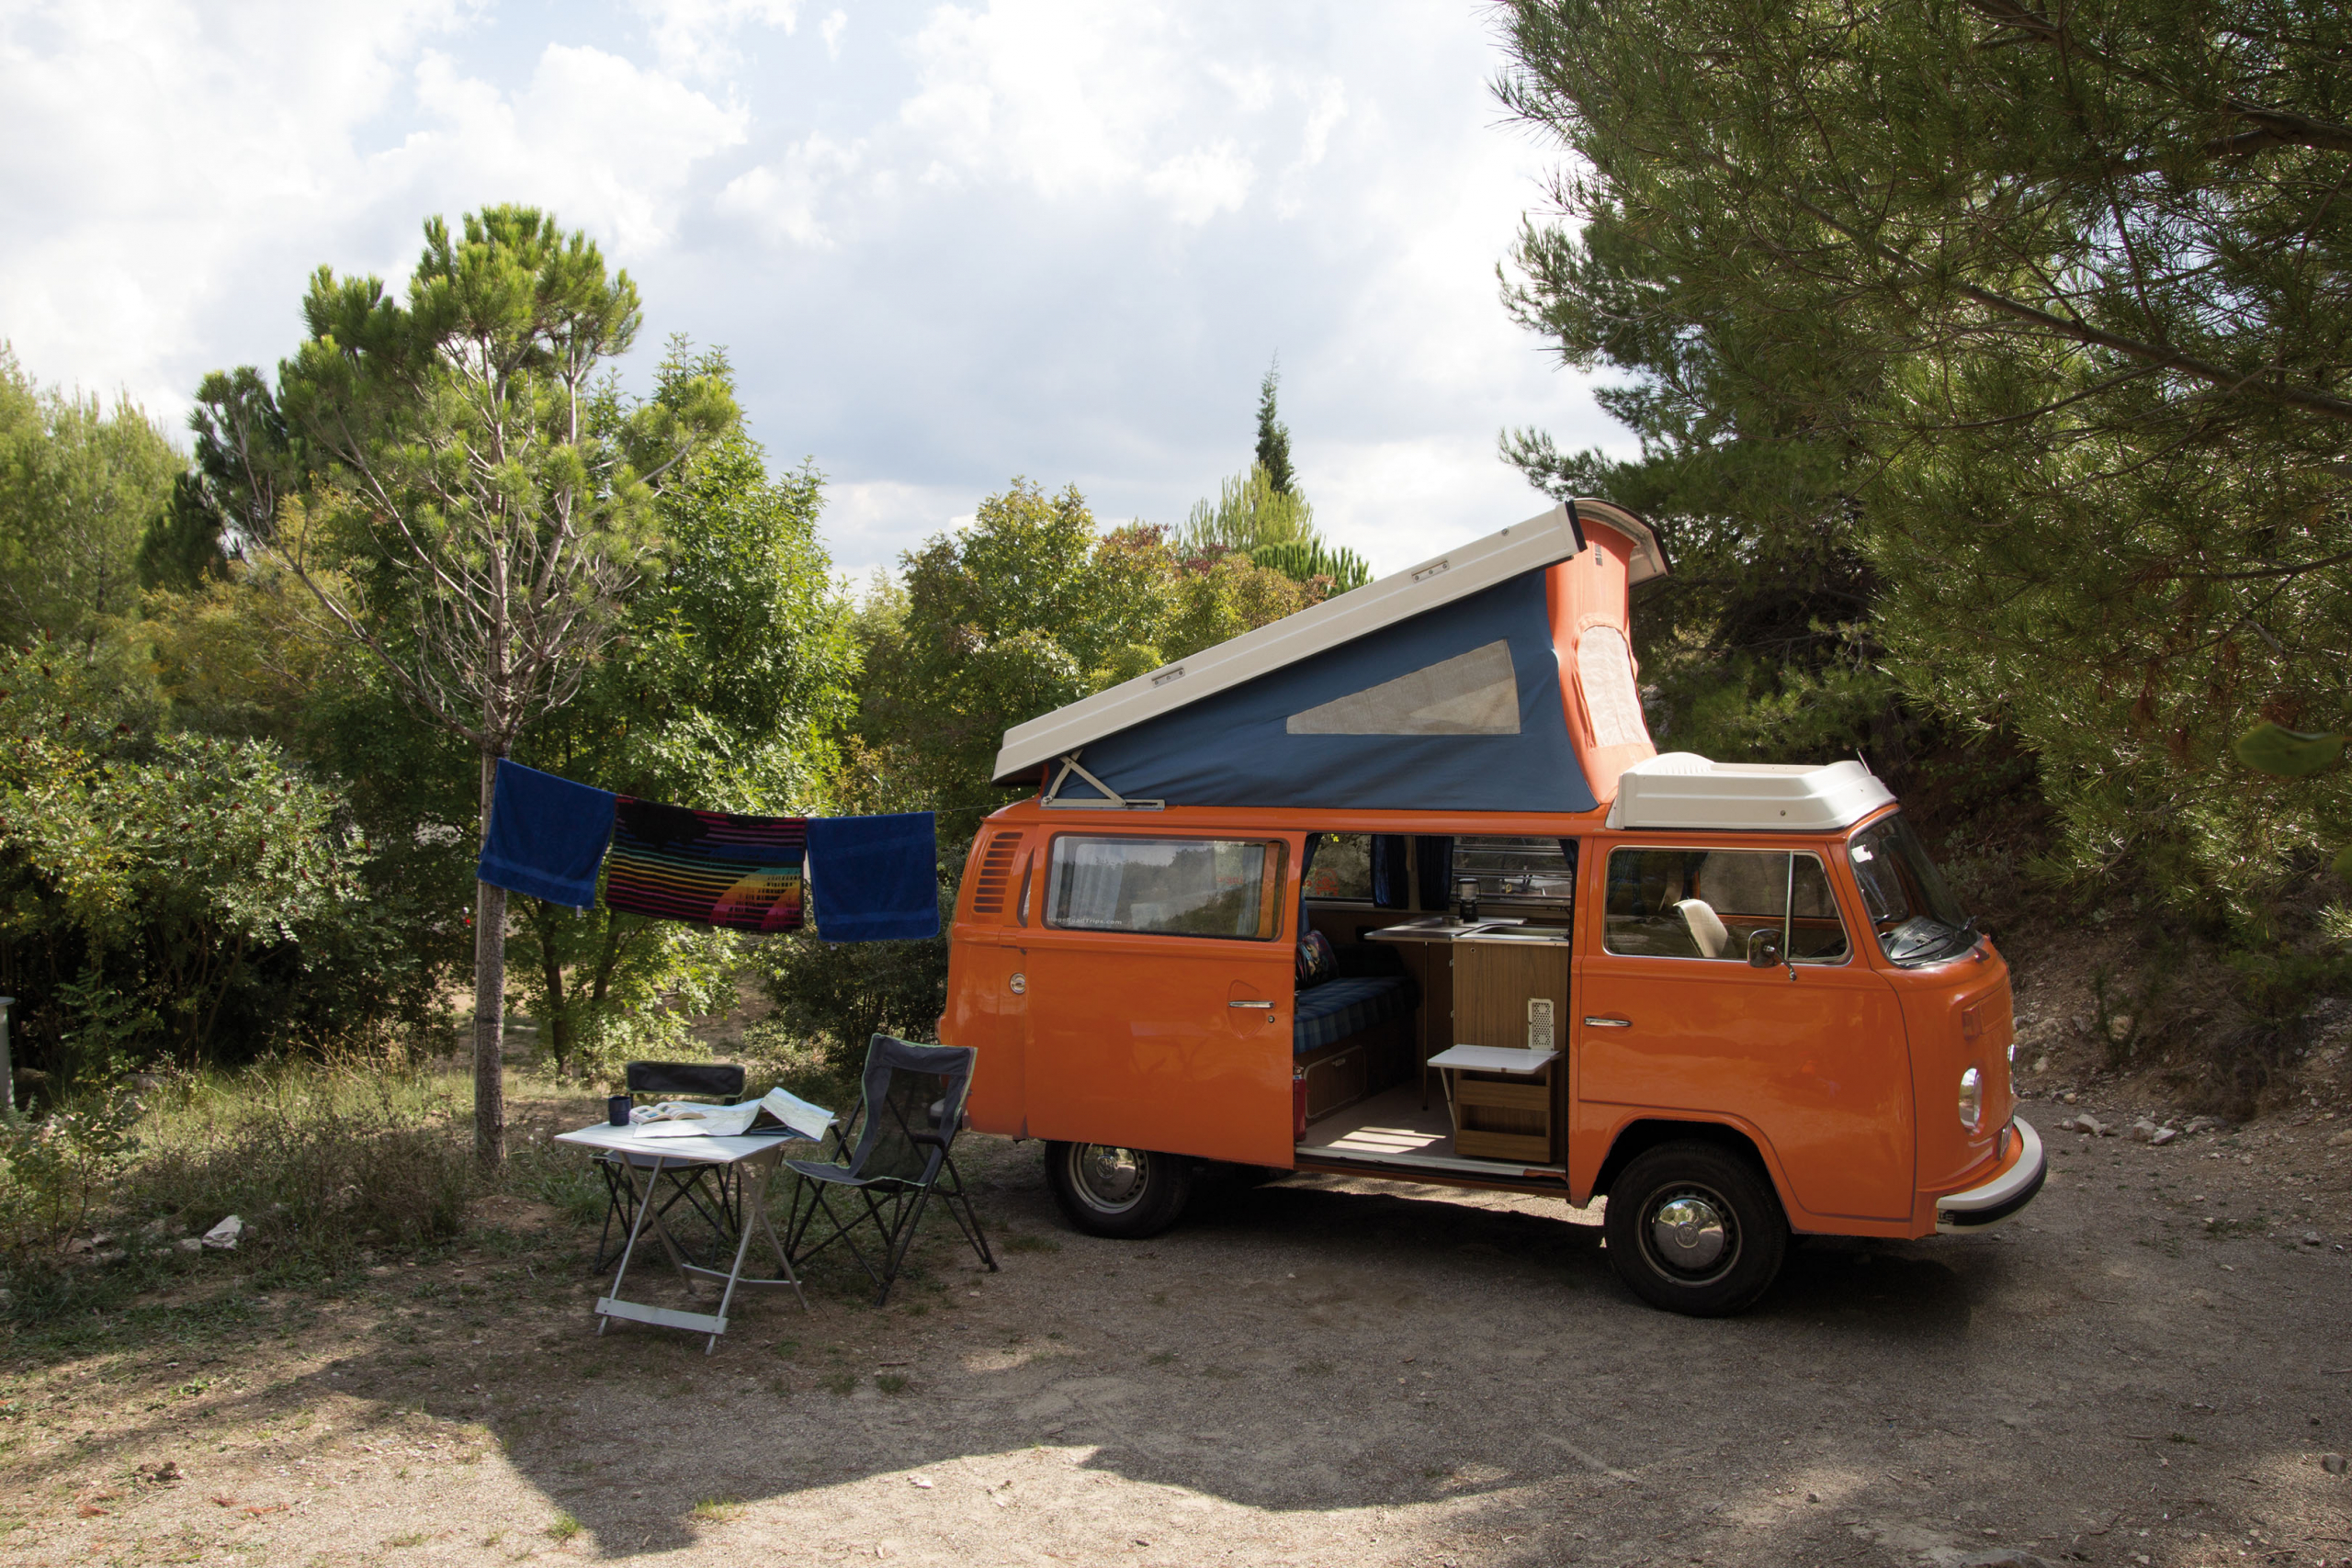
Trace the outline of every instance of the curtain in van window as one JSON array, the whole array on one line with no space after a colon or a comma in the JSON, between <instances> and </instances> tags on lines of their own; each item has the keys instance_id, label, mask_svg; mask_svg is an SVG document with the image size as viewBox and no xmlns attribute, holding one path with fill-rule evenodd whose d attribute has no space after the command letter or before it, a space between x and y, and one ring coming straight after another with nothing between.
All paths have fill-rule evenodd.
<instances>
[{"instance_id":1,"label":"curtain in van window","mask_svg":"<svg viewBox=\"0 0 2352 1568\"><path fill-rule=\"evenodd\" d=\"M1374 835L1372 840L1371 857L1374 901L1376 907L1385 909L1404 909L1409 906L1409 884L1408 858L1410 840L1405 835Z\"/></svg>"},{"instance_id":2,"label":"curtain in van window","mask_svg":"<svg viewBox=\"0 0 2352 1568\"><path fill-rule=\"evenodd\" d=\"M1115 854L1089 855L1064 852L1063 844L1056 844L1059 882L1054 917L1057 922L1084 928L1109 929L1122 924L1121 895L1126 866Z\"/></svg>"},{"instance_id":3,"label":"curtain in van window","mask_svg":"<svg viewBox=\"0 0 2352 1568\"><path fill-rule=\"evenodd\" d=\"M1306 906L1306 893L1317 852L1324 835L1310 833L1304 837L1300 868L1301 892L1296 911L1295 935L1303 941L1308 931Z\"/></svg>"},{"instance_id":4,"label":"curtain in van window","mask_svg":"<svg viewBox=\"0 0 2352 1568\"><path fill-rule=\"evenodd\" d=\"M1415 838L1416 871L1419 887L1419 908L1424 910L1444 910L1450 903L1453 841L1452 836L1425 836Z\"/></svg>"}]
</instances>

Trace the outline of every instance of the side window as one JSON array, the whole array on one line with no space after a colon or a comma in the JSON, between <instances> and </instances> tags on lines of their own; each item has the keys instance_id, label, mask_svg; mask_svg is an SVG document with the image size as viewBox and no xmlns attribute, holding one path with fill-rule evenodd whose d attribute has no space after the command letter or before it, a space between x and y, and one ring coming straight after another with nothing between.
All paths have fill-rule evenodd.
<instances>
[{"instance_id":1,"label":"side window","mask_svg":"<svg viewBox=\"0 0 2352 1568\"><path fill-rule=\"evenodd\" d=\"M1304 894L1308 898L1370 902L1374 897L1372 835L1364 833L1325 833L1317 837L1305 880Z\"/></svg>"},{"instance_id":2,"label":"side window","mask_svg":"<svg viewBox=\"0 0 2352 1568\"><path fill-rule=\"evenodd\" d=\"M1046 923L1065 929L1262 940L1278 935L1279 896L1284 871L1284 845L1278 841L1079 836L1066 833L1054 839L1048 869Z\"/></svg>"},{"instance_id":3,"label":"side window","mask_svg":"<svg viewBox=\"0 0 2352 1568\"><path fill-rule=\"evenodd\" d=\"M1821 862L1810 853L1620 848L1610 854L1603 946L1608 953L1746 962L1750 937L1758 931L1789 931L1792 961L1800 964L1845 963L1850 947Z\"/></svg>"}]
</instances>

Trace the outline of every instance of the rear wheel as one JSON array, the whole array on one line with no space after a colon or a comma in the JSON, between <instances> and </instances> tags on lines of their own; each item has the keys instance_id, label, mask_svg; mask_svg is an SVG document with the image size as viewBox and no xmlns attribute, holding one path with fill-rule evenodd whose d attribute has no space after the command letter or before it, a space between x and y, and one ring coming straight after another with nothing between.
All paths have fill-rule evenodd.
<instances>
[{"instance_id":1,"label":"rear wheel","mask_svg":"<svg viewBox=\"0 0 2352 1568\"><path fill-rule=\"evenodd\" d=\"M1604 1222L1609 1257L1621 1280L1637 1294L1659 1308L1696 1316L1728 1315L1747 1309L1770 1286L1783 1261L1789 1238L1785 1218L1769 1180L1750 1161L1716 1145L1679 1141L1649 1150L1633 1160L1611 1182Z\"/></svg>"},{"instance_id":2,"label":"rear wheel","mask_svg":"<svg viewBox=\"0 0 2352 1568\"><path fill-rule=\"evenodd\" d=\"M1148 1237L1168 1229L1181 1216L1192 1187L1192 1161L1179 1156L1112 1145L1055 1142L1046 1145L1046 1168L1048 1183L1062 1212L1077 1229L1094 1235L1127 1239Z\"/></svg>"}]
</instances>

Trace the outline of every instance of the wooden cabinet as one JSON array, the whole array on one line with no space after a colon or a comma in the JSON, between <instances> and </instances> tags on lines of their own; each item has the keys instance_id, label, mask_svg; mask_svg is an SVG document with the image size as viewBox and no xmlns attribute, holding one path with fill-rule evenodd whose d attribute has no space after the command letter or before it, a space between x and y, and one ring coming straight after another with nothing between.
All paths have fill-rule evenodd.
<instances>
[{"instance_id":1,"label":"wooden cabinet","mask_svg":"<svg viewBox=\"0 0 2352 1568\"><path fill-rule=\"evenodd\" d=\"M1565 1050L1570 951L1566 943L1479 940L1476 936L1453 943L1453 1043L1506 1048ZM1534 1078L1461 1073L1455 1080L1456 1151L1465 1156L1555 1164L1560 1156L1555 1131L1565 1125L1565 1065L1557 1058Z\"/></svg>"},{"instance_id":2,"label":"wooden cabinet","mask_svg":"<svg viewBox=\"0 0 2352 1568\"><path fill-rule=\"evenodd\" d=\"M1541 1048L1560 1048L1563 1043L1569 976L1568 944L1480 941L1474 938L1453 943L1453 1036L1447 1043L1523 1048L1530 1046L1531 1000L1545 1003L1544 1024L1553 1037L1534 1042Z\"/></svg>"},{"instance_id":3,"label":"wooden cabinet","mask_svg":"<svg viewBox=\"0 0 2352 1568\"><path fill-rule=\"evenodd\" d=\"M1552 1077L1558 1064L1556 1060L1532 1077L1470 1072L1456 1073L1453 1086L1454 1150L1464 1157L1506 1159L1544 1166L1555 1160Z\"/></svg>"}]
</instances>

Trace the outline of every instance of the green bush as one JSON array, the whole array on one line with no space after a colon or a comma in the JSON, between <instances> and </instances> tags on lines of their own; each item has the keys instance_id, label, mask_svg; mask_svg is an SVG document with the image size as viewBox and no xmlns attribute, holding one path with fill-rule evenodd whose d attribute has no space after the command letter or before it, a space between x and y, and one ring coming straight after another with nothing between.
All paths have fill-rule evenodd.
<instances>
[{"instance_id":1,"label":"green bush","mask_svg":"<svg viewBox=\"0 0 2352 1568\"><path fill-rule=\"evenodd\" d=\"M17 1057L64 1086L95 1082L138 1062L204 1063L251 1058L278 1046L336 1036L366 1021L419 1016L427 980L404 931L416 911L368 897L360 877L373 852L349 823L342 792L311 777L272 742L178 735L156 738L113 675L43 647L0 651L0 977L17 998Z\"/></svg>"}]
</instances>

